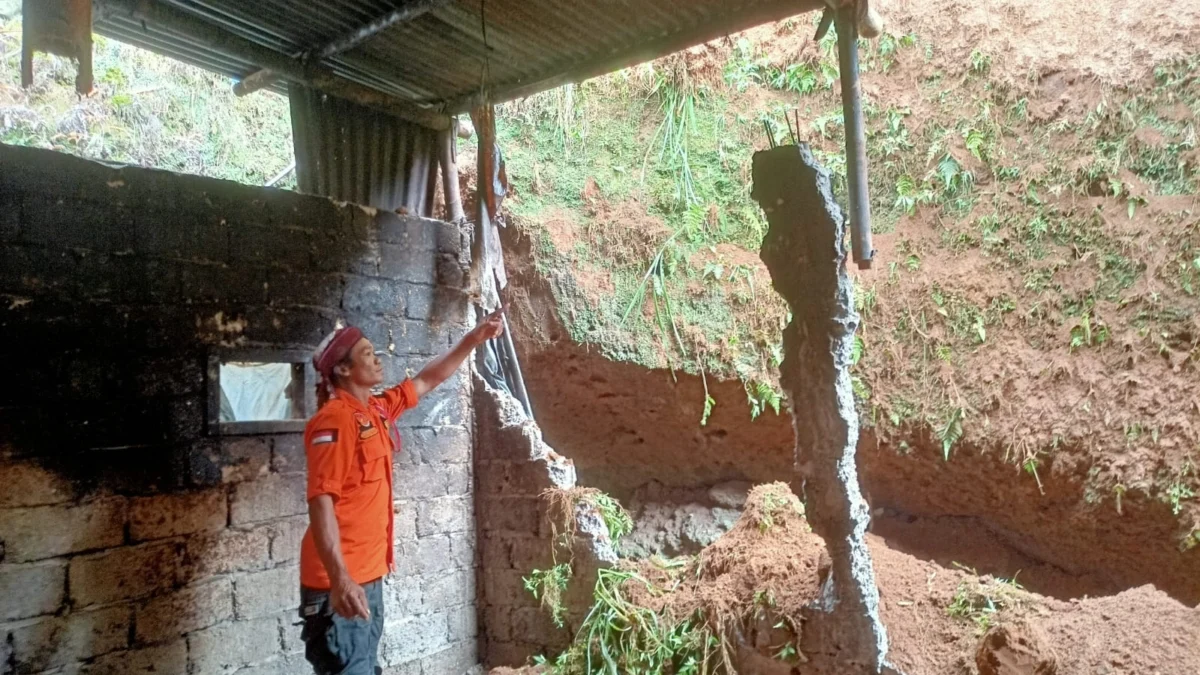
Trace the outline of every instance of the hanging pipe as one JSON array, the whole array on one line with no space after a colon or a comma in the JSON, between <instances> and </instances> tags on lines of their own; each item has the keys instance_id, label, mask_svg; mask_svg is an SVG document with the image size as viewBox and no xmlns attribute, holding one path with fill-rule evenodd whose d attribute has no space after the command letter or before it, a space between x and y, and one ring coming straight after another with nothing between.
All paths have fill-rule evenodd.
<instances>
[{"instance_id":1,"label":"hanging pipe","mask_svg":"<svg viewBox=\"0 0 1200 675\"><path fill-rule=\"evenodd\" d=\"M857 47L858 37L856 9L852 3L835 10L840 76L846 145L848 200L850 216L852 255L860 270L871 268L874 251L871 242L870 209L867 174L867 164Z\"/></svg>"}]
</instances>

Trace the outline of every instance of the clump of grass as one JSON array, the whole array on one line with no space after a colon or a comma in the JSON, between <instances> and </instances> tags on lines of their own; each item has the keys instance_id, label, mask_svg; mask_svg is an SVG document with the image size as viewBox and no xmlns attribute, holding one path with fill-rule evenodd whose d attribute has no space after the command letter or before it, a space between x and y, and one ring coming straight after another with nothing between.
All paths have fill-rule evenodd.
<instances>
[{"instance_id":1,"label":"clump of grass","mask_svg":"<svg viewBox=\"0 0 1200 675\"><path fill-rule=\"evenodd\" d=\"M1019 594L1023 589L1014 578L1010 580L994 579L983 581L968 580L960 583L946 610L949 616L975 624L976 634L981 635L994 625L1000 612L1018 605L1020 601ZM973 575L978 574L973 570L963 568Z\"/></svg>"},{"instance_id":2,"label":"clump of grass","mask_svg":"<svg viewBox=\"0 0 1200 675\"><path fill-rule=\"evenodd\" d=\"M562 599L572 575L571 565L567 563L560 563L547 570L532 570L530 577L523 577L524 586L541 604L542 608L548 611L555 626L560 628L564 627L564 619L567 609Z\"/></svg>"},{"instance_id":3,"label":"clump of grass","mask_svg":"<svg viewBox=\"0 0 1200 675\"><path fill-rule=\"evenodd\" d=\"M721 664L725 664L727 673L733 672L724 642L716 635L700 613L678 621L631 601L622 587L627 584L641 584L648 593L662 593L651 582L634 572L614 569L600 569L594 591L594 604L584 620L571 646L551 663L539 658L556 675L575 675L641 673L672 673L678 675L698 675L717 672Z\"/></svg>"}]
</instances>

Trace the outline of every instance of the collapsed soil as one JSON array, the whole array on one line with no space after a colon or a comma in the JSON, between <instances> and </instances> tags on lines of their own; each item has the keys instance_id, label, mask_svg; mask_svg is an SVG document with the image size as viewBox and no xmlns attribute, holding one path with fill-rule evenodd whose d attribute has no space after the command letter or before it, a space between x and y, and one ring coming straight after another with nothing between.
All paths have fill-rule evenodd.
<instances>
[{"instance_id":1,"label":"collapsed soil","mask_svg":"<svg viewBox=\"0 0 1200 675\"><path fill-rule=\"evenodd\" d=\"M903 672L915 675L1029 675L1040 673L1063 675L1130 674L1190 675L1200 671L1200 608L1190 609L1147 585L1114 596L1063 602L1028 592L1016 584L958 569L949 569L893 550L877 537L868 537L890 641L890 661ZM755 488L737 525L682 569L671 570L653 561L641 561L635 568L654 590L637 580L626 581L621 590L637 604L676 621L699 612L729 635L740 635L733 656L739 673L814 675L840 673L835 627L822 607L828 564L823 541L810 531L800 504L785 483L773 483ZM538 672L531 670L497 669L491 673ZM784 647L795 646L794 657Z\"/></svg>"}]
</instances>

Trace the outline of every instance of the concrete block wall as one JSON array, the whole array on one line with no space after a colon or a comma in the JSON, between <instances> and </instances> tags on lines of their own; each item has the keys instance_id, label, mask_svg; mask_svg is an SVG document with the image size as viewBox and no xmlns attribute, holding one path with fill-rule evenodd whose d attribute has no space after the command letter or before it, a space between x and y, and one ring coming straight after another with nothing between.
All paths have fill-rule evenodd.
<instances>
[{"instance_id":1,"label":"concrete block wall","mask_svg":"<svg viewBox=\"0 0 1200 675\"><path fill-rule=\"evenodd\" d=\"M303 446L299 433L220 437L209 432L207 416L207 358L217 346L309 350L339 319L359 324L383 351L388 379L395 382L458 339L472 320L461 286L469 242L457 227L286 192L143 169L116 168L51 152L0 145L0 351L7 382L0 395L0 673L300 674L309 672L299 638L297 556L306 523ZM404 446L395 471L396 546L401 571L388 581L383 656L388 674L443 675L470 671L478 661L471 380L460 374L400 419Z\"/></svg>"},{"instance_id":2,"label":"concrete block wall","mask_svg":"<svg viewBox=\"0 0 1200 675\"><path fill-rule=\"evenodd\" d=\"M474 386L477 442L475 455L480 567L479 606L482 619L482 660L487 667L524 665L535 655L553 656L565 648L577 631L591 605L597 569L617 562L605 525L593 508L580 504L575 508L576 536L568 548L557 542L551 520L561 514L552 514L543 493L549 489L568 490L577 486L573 463L546 445L536 424L528 419L515 398L490 388L478 377ZM558 546L557 563L571 562L573 574L563 601L568 610L563 629L555 626L546 610L524 586L523 579L536 569L547 570L556 563L552 548ZM556 529L561 538L563 527Z\"/></svg>"}]
</instances>

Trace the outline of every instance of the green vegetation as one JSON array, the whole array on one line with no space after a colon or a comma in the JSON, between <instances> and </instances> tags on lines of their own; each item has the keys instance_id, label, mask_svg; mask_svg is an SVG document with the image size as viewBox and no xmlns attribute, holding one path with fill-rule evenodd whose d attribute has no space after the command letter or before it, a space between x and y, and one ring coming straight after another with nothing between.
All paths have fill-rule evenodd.
<instances>
[{"instance_id":1,"label":"green vegetation","mask_svg":"<svg viewBox=\"0 0 1200 675\"><path fill-rule=\"evenodd\" d=\"M609 569L600 569L594 592L595 601L569 649L560 654L552 664L543 659L537 661L552 666L550 671L558 675L618 675L626 673L673 673L677 675L699 675L703 673L715 673L724 653L724 646L699 615L676 621L632 601L628 596L629 584L640 584L647 594L662 593L651 582L634 572Z\"/></svg>"},{"instance_id":2,"label":"green vegetation","mask_svg":"<svg viewBox=\"0 0 1200 675\"><path fill-rule=\"evenodd\" d=\"M288 100L269 91L239 99L231 91L231 80L97 35L94 47L95 93L83 99L74 92L75 65L67 59L41 53L35 57L35 82L29 90L20 89L20 21L0 21L0 143L48 148L95 159L142 165L262 185L286 168L293 158ZM294 175L281 180L279 187L295 186Z\"/></svg>"},{"instance_id":3,"label":"green vegetation","mask_svg":"<svg viewBox=\"0 0 1200 675\"><path fill-rule=\"evenodd\" d=\"M550 613L553 623L560 628L564 627L564 620L566 608L562 600L562 595L566 590L572 574L571 564L566 563L560 563L547 570L533 570L529 577L523 577L524 588L540 601L543 608Z\"/></svg>"},{"instance_id":4,"label":"green vegetation","mask_svg":"<svg viewBox=\"0 0 1200 675\"><path fill-rule=\"evenodd\" d=\"M998 615L1001 611L1015 607L1020 604L1020 593L1025 591L1015 579L1010 580L986 578L982 581L973 579L966 580L960 583L946 610L950 616L975 624L977 635L981 635L998 622ZM967 572L974 576L978 576L976 571L963 567Z\"/></svg>"}]
</instances>

